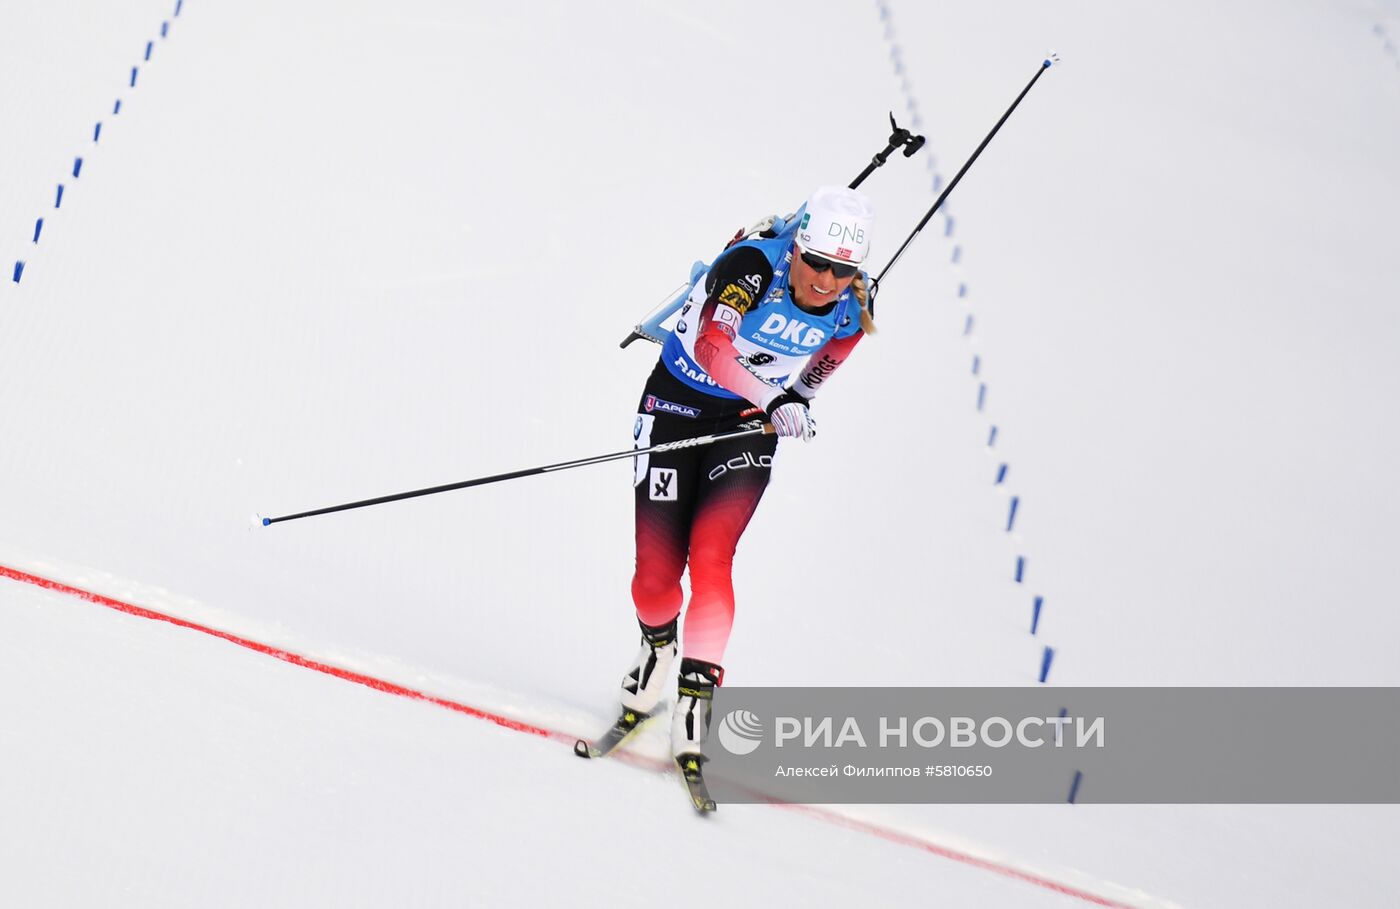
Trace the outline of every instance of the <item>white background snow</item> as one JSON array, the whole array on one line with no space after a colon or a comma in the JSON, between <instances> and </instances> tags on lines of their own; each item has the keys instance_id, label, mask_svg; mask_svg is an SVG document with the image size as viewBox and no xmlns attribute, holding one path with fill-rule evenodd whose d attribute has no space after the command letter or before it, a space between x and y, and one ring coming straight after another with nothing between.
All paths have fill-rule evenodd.
<instances>
[{"instance_id":1,"label":"white background snow","mask_svg":"<svg viewBox=\"0 0 1400 909\"><path fill-rule=\"evenodd\" d=\"M1043 646L1056 648L1050 685L1395 685L1400 372L1395 216L1400 206L1400 10L1395 3L685 3L215 2L4 2L0 29L0 563L575 735L605 723L633 645L630 467L625 461L262 529L254 518L626 448L653 345L616 349L627 328L742 225L797 205L816 184L847 182L885 141L888 110L929 136L918 158L894 160L865 184L879 211L876 265L890 255L1052 47L1064 57L1039 83L886 282L877 305L879 328L815 406L822 433L809 445L783 442L773 484L735 560L738 615L726 662L729 685L1035 685ZM699 821L672 777L573 759L562 745L288 665L206 636L0 578L0 905L655 905L658 900L851 905L1084 906L1086 899L788 810L732 804ZM1394 806L914 806L840 809L891 831L1129 906L1393 906ZM1028 634L1033 597L1046 602L1038 634Z\"/></svg>"}]
</instances>

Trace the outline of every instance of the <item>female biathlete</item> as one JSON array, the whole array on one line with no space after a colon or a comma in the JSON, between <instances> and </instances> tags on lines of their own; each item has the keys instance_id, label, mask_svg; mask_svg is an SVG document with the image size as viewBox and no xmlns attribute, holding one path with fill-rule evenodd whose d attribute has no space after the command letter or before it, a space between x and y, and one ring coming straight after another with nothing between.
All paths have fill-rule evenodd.
<instances>
[{"instance_id":1,"label":"female biathlete","mask_svg":"<svg viewBox=\"0 0 1400 909\"><path fill-rule=\"evenodd\" d=\"M858 267L868 256L873 215L869 200L858 191L825 186L815 193L776 236L743 240L725 250L695 282L643 392L633 434L637 448L769 422L776 435L755 435L704 446L639 456L635 460L636 569L631 590L642 633L642 649L622 682L622 709L646 716L660 703L677 649L677 628L682 604L681 575L689 564L691 598L684 625L684 649L672 728L672 747L678 762L699 754L708 732L712 691L723 679L722 660L735 612L731 570L736 545L766 489L779 436L808 440L816 433L809 402L873 325L868 309L868 278Z\"/></svg>"}]
</instances>

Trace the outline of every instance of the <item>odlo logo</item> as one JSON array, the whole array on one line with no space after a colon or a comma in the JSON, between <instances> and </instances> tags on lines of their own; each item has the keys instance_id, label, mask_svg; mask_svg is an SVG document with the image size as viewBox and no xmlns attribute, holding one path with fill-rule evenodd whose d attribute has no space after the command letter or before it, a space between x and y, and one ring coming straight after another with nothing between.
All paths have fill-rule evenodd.
<instances>
[{"instance_id":1,"label":"odlo logo","mask_svg":"<svg viewBox=\"0 0 1400 909\"><path fill-rule=\"evenodd\" d=\"M708 477L711 481L715 480L729 472L747 469L751 467L770 468L772 463L772 456L765 454L758 455L756 459L752 452L746 451L739 456L734 457L723 463L717 465L709 472Z\"/></svg>"},{"instance_id":2,"label":"odlo logo","mask_svg":"<svg viewBox=\"0 0 1400 909\"><path fill-rule=\"evenodd\" d=\"M723 747L731 753L740 756L749 754L758 748L762 741L763 731L762 721L750 710L736 709L729 712L720 722L717 735Z\"/></svg>"}]
</instances>

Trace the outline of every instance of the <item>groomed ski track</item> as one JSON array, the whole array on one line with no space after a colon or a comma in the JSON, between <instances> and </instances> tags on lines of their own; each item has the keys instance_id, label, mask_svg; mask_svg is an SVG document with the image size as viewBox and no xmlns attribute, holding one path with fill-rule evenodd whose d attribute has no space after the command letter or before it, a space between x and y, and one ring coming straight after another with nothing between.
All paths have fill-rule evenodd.
<instances>
[{"instance_id":1,"label":"groomed ski track","mask_svg":"<svg viewBox=\"0 0 1400 909\"><path fill-rule=\"evenodd\" d=\"M561 730L428 693L389 680L327 663L263 642L0 564L0 577L30 585L139 618L166 623L191 631L208 635L268 657L390 695L422 702L495 724L509 730L571 746L579 736L593 734L591 729ZM903 846L1079 900L1086 904L1121 909L1167 906L1166 902L1145 898L1132 902L1060 881L1006 861L967 852L910 831L863 820L836 807L771 803L772 807L795 812L816 821L833 824ZM622 749L609 758L654 773L673 773L668 761ZM1105 882L1100 887L1105 891L1122 891L1121 887ZM580 807L563 805L561 811ZM678 794L677 811L683 807ZM569 756L561 752L561 761Z\"/></svg>"},{"instance_id":2,"label":"groomed ski track","mask_svg":"<svg viewBox=\"0 0 1400 909\"><path fill-rule=\"evenodd\" d=\"M741 603L726 668L732 685L1037 685L1044 646L1056 648L1050 685L1397 685L1391 575L1400 502L1400 313L1393 216L1400 208L1400 85L1389 40L1400 33L1400 1L1138 5L958 2L618 4L216 0L12 0L0 21L0 564L0 887L0 905L148 906L649 905L693 852L716 860L695 902L746 905L1187 906L1220 909L1390 908L1397 806L722 806L714 824L694 819L673 777L581 762L554 743L597 731L632 646L629 466L623 463L263 529L243 519L625 448L653 347L615 348L633 320L738 228L853 174L885 138L887 109L930 137L919 158L892 160L867 182L879 215L876 259L889 254L1049 49L1062 54L880 291L879 328L818 402L819 440L790 447L735 562ZM645 771L662 767L660 737L643 735L626 759ZM763 85L753 117L734 114Z\"/></svg>"}]
</instances>

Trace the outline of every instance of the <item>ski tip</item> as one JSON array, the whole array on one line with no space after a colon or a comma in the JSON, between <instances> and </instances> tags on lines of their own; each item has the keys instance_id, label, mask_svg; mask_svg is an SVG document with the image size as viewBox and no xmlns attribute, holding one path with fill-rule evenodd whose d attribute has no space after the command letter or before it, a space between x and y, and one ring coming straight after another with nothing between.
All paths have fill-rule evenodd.
<instances>
[{"instance_id":1,"label":"ski tip","mask_svg":"<svg viewBox=\"0 0 1400 909\"><path fill-rule=\"evenodd\" d=\"M579 757L587 759L596 757L597 753L585 739L577 739L574 748L574 753Z\"/></svg>"}]
</instances>

